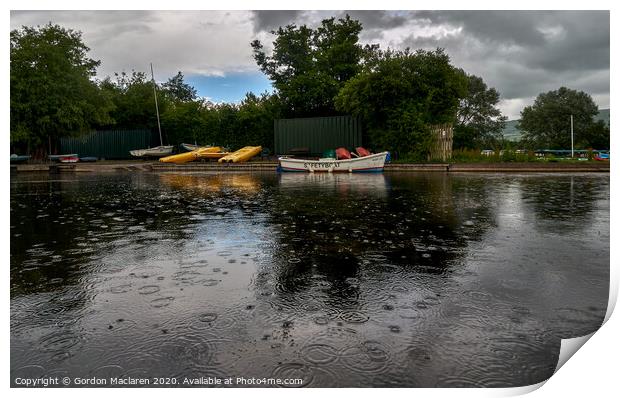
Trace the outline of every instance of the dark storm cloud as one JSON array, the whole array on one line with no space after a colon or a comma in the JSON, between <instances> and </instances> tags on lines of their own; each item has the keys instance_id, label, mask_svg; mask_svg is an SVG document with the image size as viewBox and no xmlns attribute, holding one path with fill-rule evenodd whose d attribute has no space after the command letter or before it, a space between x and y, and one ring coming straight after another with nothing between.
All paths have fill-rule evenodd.
<instances>
[{"instance_id":1,"label":"dark storm cloud","mask_svg":"<svg viewBox=\"0 0 620 398\"><path fill-rule=\"evenodd\" d=\"M409 12L400 13L378 10L349 10L343 12L342 15L348 14L354 19L356 19L362 22L364 28L373 28L390 29L404 25L409 20L406 16Z\"/></svg>"},{"instance_id":2,"label":"dark storm cloud","mask_svg":"<svg viewBox=\"0 0 620 398\"><path fill-rule=\"evenodd\" d=\"M300 24L306 24L312 26L318 25L322 19L333 17L338 18L343 18L348 14L351 18L361 21L364 30L362 34L366 39L377 38L381 37L384 31L405 25L409 19L408 17L409 11L402 12L378 10L356 10L325 12L302 11L290 10L262 10L258 11L252 11L254 24L254 29L255 33L263 31L268 32L282 26L295 23Z\"/></svg>"},{"instance_id":3,"label":"dark storm cloud","mask_svg":"<svg viewBox=\"0 0 620 398\"><path fill-rule=\"evenodd\" d=\"M255 32L276 30L279 27L294 23L296 17L300 15L303 11L295 10L256 10L252 12L252 17L254 24L254 30Z\"/></svg>"},{"instance_id":4,"label":"dark storm cloud","mask_svg":"<svg viewBox=\"0 0 620 398\"><path fill-rule=\"evenodd\" d=\"M427 11L414 13L419 25L423 21L439 30L433 34L421 35L415 31L401 41L397 47L405 47L430 49L441 47L451 56L453 63L471 73L481 76L491 85L498 88L503 98L509 100L530 99L542 92L565 86L585 91L596 97L604 98L609 96L609 64L610 60L609 13L597 11Z\"/></svg>"},{"instance_id":5,"label":"dark storm cloud","mask_svg":"<svg viewBox=\"0 0 620 398\"><path fill-rule=\"evenodd\" d=\"M433 24L444 25L462 29L460 37L474 37L488 46L513 47L512 53L527 57L523 60L535 67L552 70L581 69L585 70L609 67L609 12L605 11L425 11L416 13L416 17L429 20Z\"/></svg>"},{"instance_id":6,"label":"dark storm cloud","mask_svg":"<svg viewBox=\"0 0 620 398\"><path fill-rule=\"evenodd\" d=\"M362 39L370 40L381 38L384 34L388 30L403 26L409 21L408 16L409 12L398 12L378 10L349 10L341 13L338 17L343 18L347 13L351 18L359 20L362 24L363 30L361 36Z\"/></svg>"},{"instance_id":7,"label":"dark storm cloud","mask_svg":"<svg viewBox=\"0 0 620 398\"><path fill-rule=\"evenodd\" d=\"M500 107L512 119L540 93L565 86L590 93L602 108L609 107L610 43L609 11L457 11L305 10L258 11L11 11L11 28L44 24L51 21L84 32L85 43L90 47L92 58L103 60L97 74L104 76L123 70L145 70L151 60L156 61L156 75L171 76L179 70L199 76L223 76L237 72L260 74L251 52L250 41L258 37L268 50L274 38L269 31L288 24L318 26L326 18L341 18L348 14L362 23L363 30L359 37L362 44L379 43L381 47L423 49L445 48L454 65L483 78L487 84L498 89L503 101Z\"/></svg>"}]
</instances>

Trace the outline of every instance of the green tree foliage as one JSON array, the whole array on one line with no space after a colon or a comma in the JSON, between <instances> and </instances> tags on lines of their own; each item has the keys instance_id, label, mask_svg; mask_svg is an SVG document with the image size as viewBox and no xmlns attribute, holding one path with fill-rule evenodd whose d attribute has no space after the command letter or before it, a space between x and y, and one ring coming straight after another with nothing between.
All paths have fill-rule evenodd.
<instances>
[{"instance_id":1,"label":"green tree foliage","mask_svg":"<svg viewBox=\"0 0 620 398\"><path fill-rule=\"evenodd\" d=\"M598 120L590 126L584 135L585 139L580 140L578 143L579 147L584 148L600 149L610 150L610 129L603 120Z\"/></svg>"},{"instance_id":2,"label":"green tree foliage","mask_svg":"<svg viewBox=\"0 0 620 398\"><path fill-rule=\"evenodd\" d=\"M207 125L205 115L209 110L203 102L197 101L189 101L177 103L169 107L161 116L162 133L165 134L168 143L172 144L189 143L200 143L205 144L206 135L204 134Z\"/></svg>"},{"instance_id":3,"label":"green tree foliage","mask_svg":"<svg viewBox=\"0 0 620 398\"><path fill-rule=\"evenodd\" d=\"M460 101L467 93L467 80L461 72L453 67L447 54L441 49L430 51L419 50L413 53L408 49L404 51L387 51L377 55L374 61L367 64L364 70L347 82L335 99L336 108L340 111L361 117L367 128L367 137L371 146L399 152L412 158L426 159L431 142L428 126L434 124L454 122Z\"/></svg>"},{"instance_id":4,"label":"green tree foliage","mask_svg":"<svg viewBox=\"0 0 620 398\"><path fill-rule=\"evenodd\" d=\"M539 94L532 106L525 107L521 113L521 119L517 127L523 131L523 141L531 148L567 149L571 147L570 120L570 115L573 114L575 144L581 147L591 147L593 138L590 134L596 130L594 119L598 112L598 107L588 93L569 89L564 86L557 90Z\"/></svg>"},{"instance_id":5,"label":"green tree foliage","mask_svg":"<svg viewBox=\"0 0 620 398\"><path fill-rule=\"evenodd\" d=\"M288 25L271 32L277 36L273 44L273 51L271 55L267 55L261 42L257 39L251 43L257 64L273 83L285 108L286 116L291 117L314 116L327 116L337 114L333 100L345 83L359 72L362 59L367 50L358 43L362 26L360 22L347 16L336 21L335 18L325 19L316 30L305 26Z\"/></svg>"},{"instance_id":6,"label":"green tree foliage","mask_svg":"<svg viewBox=\"0 0 620 398\"><path fill-rule=\"evenodd\" d=\"M165 94L174 102L185 102L192 101L196 100L197 96L197 92L195 88L188 84L184 82L184 78L183 74L179 71L174 77L170 78L167 82L162 85L162 88Z\"/></svg>"},{"instance_id":7,"label":"green tree foliage","mask_svg":"<svg viewBox=\"0 0 620 398\"><path fill-rule=\"evenodd\" d=\"M101 90L109 95L114 102L115 108L111 113L112 123L107 127L111 127L125 129L146 129L157 130L157 115L155 105L155 99L153 89L153 82L147 78L146 73L133 71L130 75L124 72L120 73L116 73L114 79L108 78L104 79L100 84ZM158 103L160 115L165 113L169 107L170 102L165 95L162 95L161 88L158 88Z\"/></svg>"},{"instance_id":8,"label":"green tree foliage","mask_svg":"<svg viewBox=\"0 0 620 398\"><path fill-rule=\"evenodd\" d=\"M192 101L174 104L162 116L162 130L168 138L170 143L177 144L183 143L214 144L227 147L234 150L247 145L260 145L267 148L273 148L273 127L274 119L280 118L281 107L277 96L264 93L261 97L249 92L240 104L228 103L216 104L200 101Z\"/></svg>"},{"instance_id":9,"label":"green tree foliage","mask_svg":"<svg viewBox=\"0 0 620 398\"><path fill-rule=\"evenodd\" d=\"M47 147L48 138L54 140L58 137L76 135L86 132L93 126L111 122L108 115L113 106L109 96L99 90L93 79L100 62L87 57L89 49L82 41L81 32L50 24L40 27L23 27L10 32L10 83L11 141L18 141L37 146Z\"/></svg>"},{"instance_id":10,"label":"green tree foliage","mask_svg":"<svg viewBox=\"0 0 620 398\"><path fill-rule=\"evenodd\" d=\"M497 147L502 141L503 136L502 131L505 126L506 118L497 107L500 100L500 93L494 88L489 88L480 76L468 75L462 71L463 74L467 76L468 88L466 97L462 98L460 101L457 113L457 120L454 129L454 148L480 148Z\"/></svg>"}]
</instances>

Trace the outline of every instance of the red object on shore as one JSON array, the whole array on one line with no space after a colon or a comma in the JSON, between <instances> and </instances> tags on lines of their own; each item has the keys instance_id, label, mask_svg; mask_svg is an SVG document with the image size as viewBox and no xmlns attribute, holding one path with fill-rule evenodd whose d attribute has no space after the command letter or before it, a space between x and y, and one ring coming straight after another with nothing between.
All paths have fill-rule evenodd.
<instances>
[{"instance_id":1,"label":"red object on shore","mask_svg":"<svg viewBox=\"0 0 620 398\"><path fill-rule=\"evenodd\" d=\"M371 152L366 149L362 147L357 147L356 150L357 154L361 157L363 157L371 155Z\"/></svg>"},{"instance_id":2,"label":"red object on shore","mask_svg":"<svg viewBox=\"0 0 620 398\"><path fill-rule=\"evenodd\" d=\"M77 157L72 156L68 156L66 157L60 157L59 160L62 163L75 163L79 161L79 158Z\"/></svg>"},{"instance_id":3,"label":"red object on shore","mask_svg":"<svg viewBox=\"0 0 620 398\"><path fill-rule=\"evenodd\" d=\"M346 148L342 147L336 149L336 155L337 159L351 159L351 154Z\"/></svg>"}]
</instances>

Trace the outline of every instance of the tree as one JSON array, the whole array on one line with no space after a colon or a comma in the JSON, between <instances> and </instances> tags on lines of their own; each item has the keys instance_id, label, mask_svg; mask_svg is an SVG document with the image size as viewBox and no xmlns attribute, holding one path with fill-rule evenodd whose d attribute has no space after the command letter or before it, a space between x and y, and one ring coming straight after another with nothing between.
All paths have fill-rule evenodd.
<instances>
[{"instance_id":1,"label":"tree","mask_svg":"<svg viewBox=\"0 0 620 398\"><path fill-rule=\"evenodd\" d=\"M578 145L583 148L589 148L601 150L604 149L606 150L610 149L610 129L603 120L599 120L594 123L589 128L584 135L585 139L583 141L579 141Z\"/></svg>"},{"instance_id":2,"label":"tree","mask_svg":"<svg viewBox=\"0 0 620 398\"><path fill-rule=\"evenodd\" d=\"M108 127L113 125L117 128L136 129L157 129L157 118L153 88L153 83L144 72L139 72L133 71L130 75L123 72L119 73L115 73L115 79L107 78L100 84L102 91L106 92L111 97L116 108L111 113L112 121ZM160 115L164 115L169 107L169 101L166 95L161 95L161 88L158 88L158 102Z\"/></svg>"},{"instance_id":3,"label":"tree","mask_svg":"<svg viewBox=\"0 0 620 398\"><path fill-rule=\"evenodd\" d=\"M361 118L367 127L367 138L371 146L407 154L412 158L426 159L432 139L428 130L429 124L454 123L460 100L467 94L467 81L464 75L451 65L448 55L441 49L430 51L419 50L413 53L408 49L404 51L387 51L377 55L375 63L368 64L362 72L348 81L336 97L335 103L338 110Z\"/></svg>"},{"instance_id":4,"label":"tree","mask_svg":"<svg viewBox=\"0 0 620 398\"><path fill-rule=\"evenodd\" d=\"M101 63L86 56L90 49L82 41L81 32L50 24L39 27L23 27L10 32L10 83L11 141L19 141L46 148L48 142L63 136L77 135L89 131L93 125L110 123L109 112L114 107L108 95L101 92L94 80L96 69Z\"/></svg>"},{"instance_id":5,"label":"tree","mask_svg":"<svg viewBox=\"0 0 620 398\"><path fill-rule=\"evenodd\" d=\"M174 144L199 142L204 144L206 125L204 113L209 111L205 108L205 104L199 101L188 101L174 104L174 106L170 106L161 116L161 121L162 129L165 133L169 143Z\"/></svg>"},{"instance_id":6,"label":"tree","mask_svg":"<svg viewBox=\"0 0 620 398\"><path fill-rule=\"evenodd\" d=\"M366 50L358 42L362 26L360 22L347 17L336 20L332 18L323 20L320 26L315 30L305 26L288 25L271 32L277 36L273 43L273 51L271 55L267 55L260 40L254 40L251 44L257 64L273 83L281 100L285 105L287 116L293 117L306 116L329 116L337 113L334 107L334 98L345 83L359 72L362 59Z\"/></svg>"},{"instance_id":7,"label":"tree","mask_svg":"<svg viewBox=\"0 0 620 398\"><path fill-rule=\"evenodd\" d=\"M500 93L494 88L488 88L482 78L474 75L467 75L464 71L460 71L466 76L468 84L467 96L460 101L457 113L457 121L454 130L454 146L458 148L466 148L495 147L503 138L502 131L505 126L506 118L497 107L500 100Z\"/></svg>"},{"instance_id":8,"label":"tree","mask_svg":"<svg viewBox=\"0 0 620 398\"><path fill-rule=\"evenodd\" d=\"M162 85L162 89L165 94L168 95L173 102L186 102L195 100L197 97L197 92L195 88L188 84L184 82L184 78L183 74L179 71L174 77L170 78L167 82Z\"/></svg>"},{"instance_id":9,"label":"tree","mask_svg":"<svg viewBox=\"0 0 620 398\"><path fill-rule=\"evenodd\" d=\"M523 131L523 140L531 147L555 149L566 149L571 147L570 116L573 115L575 143L591 147L589 134L594 124L594 117L598 112L598 107L588 93L569 89L564 86L557 90L539 94L533 105L525 107L521 113L521 118L517 128Z\"/></svg>"}]
</instances>

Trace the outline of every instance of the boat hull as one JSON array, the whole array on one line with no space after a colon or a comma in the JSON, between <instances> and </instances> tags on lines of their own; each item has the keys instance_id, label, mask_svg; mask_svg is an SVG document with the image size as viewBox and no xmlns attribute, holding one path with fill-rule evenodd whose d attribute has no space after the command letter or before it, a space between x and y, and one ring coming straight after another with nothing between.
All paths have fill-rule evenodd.
<instances>
[{"instance_id":1,"label":"boat hull","mask_svg":"<svg viewBox=\"0 0 620 398\"><path fill-rule=\"evenodd\" d=\"M79 160L80 159L76 156L65 156L67 157L62 157L58 160L62 163L77 163Z\"/></svg>"},{"instance_id":2,"label":"boat hull","mask_svg":"<svg viewBox=\"0 0 620 398\"><path fill-rule=\"evenodd\" d=\"M17 155L15 154L10 156L10 162L13 163L23 163L27 162L30 158L30 155Z\"/></svg>"},{"instance_id":3,"label":"boat hull","mask_svg":"<svg viewBox=\"0 0 620 398\"><path fill-rule=\"evenodd\" d=\"M200 146L198 145L183 143L180 146L185 150L190 152L193 151L194 151L200 148Z\"/></svg>"},{"instance_id":4,"label":"boat hull","mask_svg":"<svg viewBox=\"0 0 620 398\"><path fill-rule=\"evenodd\" d=\"M174 146L159 146L155 147L146 149L130 150L130 154L135 157L161 157L166 156L171 154Z\"/></svg>"},{"instance_id":5,"label":"boat hull","mask_svg":"<svg viewBox=\"0 0 620 398\"><path fill-rule=\"evenodd\" d=\"M299 159L283 157L279 158L280 171L291 172L382 172L388 152L382 152L363 157L342 160L332 159L323 159L315 160Z\"/></svg>"},{"instance_id":6,"label":"boat hull","mask_svg":"<svg viewBox=\"0 0 620 398\"><path fill-rule=\"evenodd\" d=\"M73 157L77 158L78 156L78 154L62 154L60 155L48 155L48 159L52 161L59 161L63 158L73 158Z\"/></svg>"}]
</instances>

